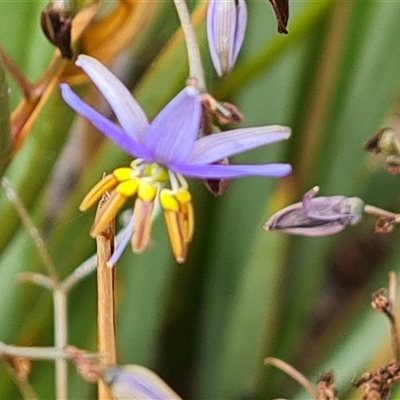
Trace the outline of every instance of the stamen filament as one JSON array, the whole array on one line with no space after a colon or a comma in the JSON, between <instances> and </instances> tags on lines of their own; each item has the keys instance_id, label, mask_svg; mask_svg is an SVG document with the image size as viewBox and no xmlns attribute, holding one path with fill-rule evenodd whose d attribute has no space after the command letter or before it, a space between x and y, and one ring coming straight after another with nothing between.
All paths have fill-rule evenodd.
<instances>
[{"instance_id":1,"label":"stamen filament","mask_svg":"<svg viewBox=\"0 0 400 400\"><path fill-rule=\"evenodd\" d=\"M133 211L134 219L134 227L131 244L132 246L132 250L136 253L141 253L147 248L150 238L151 230L153 222L153 217L154 201L144 201L139 197L135 200L134 213Z\"/></svg>"}]
</instances>

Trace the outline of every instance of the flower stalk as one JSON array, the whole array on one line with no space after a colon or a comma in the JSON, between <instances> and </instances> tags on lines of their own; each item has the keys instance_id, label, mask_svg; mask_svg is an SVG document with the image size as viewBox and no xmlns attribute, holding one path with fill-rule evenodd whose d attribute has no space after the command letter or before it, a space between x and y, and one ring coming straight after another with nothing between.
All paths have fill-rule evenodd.
<instances>
[{"instance_id":1,"label":"flower stalk","mask_svg":"<svg viewBox=\"0 0 400 400\"><path fill-rule=\"evenodd\" d=\"M115 277L116 269L112 268L108 268L107 263L114 251L114 220L112 219L104 230L96 235L97 251L97 280L98 302L97 328L98 330L98 352L103 355L102 360L105 365L116 363L115 315L115 301L114 297ZM103 380L98 380L98 396L99 400L112 400L113 398ZM106 200L107 194L105 194L99 204L98 211L100 211Z\"/></svg>"},{"instance_id":2,"label":"flower stalk","mask_svg":"<svg viewBox=\"0 0 400 400\"><path fill-rule=\"evenodd\" d=\"M205 76L203 67L199 48L196 36L191 20L187 4L185 0L173 0L180 20L185 39L188 57L189 67L189 77L196 80L197 86L201 91L205 91L206 87Z\"/></svg>"}]
</instances>

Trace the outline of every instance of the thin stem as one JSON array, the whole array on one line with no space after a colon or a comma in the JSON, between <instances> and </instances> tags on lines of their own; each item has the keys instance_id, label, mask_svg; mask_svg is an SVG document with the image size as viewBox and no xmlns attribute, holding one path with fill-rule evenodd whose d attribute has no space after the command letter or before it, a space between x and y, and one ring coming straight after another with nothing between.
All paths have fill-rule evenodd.
<instances>
[{"instance_id":1,"label":"thin stem","mask_svg":"<svg viewBox=\"0 0 400 400\"><path fill-rule=\"evenodd\" d=\"M393 213L386 210L381 209L377 207L369 205L365 205L364 208L364 212L367 214L379 217L383 217L391 219L396 219L398 216L398 214Z\"/></svg>"},{"instance_id":2,"label":"thin stem","mask_svg":"<svg viewBox=\"0 0 400 400\"><path fill-rule=\"evenodd\" d=\"M5 191L7 197L13 205L17 212L21 220L27 231L33 240L36 247L38 251L39 256L49 275L54 282L58 282L58 276L48 253L42 237L37 229L33 223L33 222L22 202L10 183L7 178L3 177L1 183Z\"/></svg>"},{"instance_id":3,"label":"thin stem","mask_svg":"<svg viewBox=\"0 0 400 400\"><path fill-rule=\"evenodd\" d=\"M392 348L394 359L398 362L400 358L400 352L399 337L397 329L395 309L396 300L396 296L397 280L395 271L389 271L389 311L393 318L389 318L390 323L391 337Z\"/></svg>"},{"instance_id":4,"label":"thin stem","mask_svg":"<svg viewBox=\"0 0 400 400\"><path fill-rule=\"evenodd\" d=\"M67 276L61 284L61 286L66 293L79 282L88 276L96 270L97 266L97 255L95 254L84 262L74 270L71 274Z\"/></svg>"},{"instance_id":5,"label":"thin stem","mask_svg":"<svg viewBox=\"0 0 400 400\"><path fill-rule=\"evenodd\" d=\"M71 357L69 353L63 349L58 349L54 347L20 347L11 345L7 345L0 341L0 356L19 357L26 358L32 360L57 360L61 358L64 359L70 359Z\"/></svg>"},{"instance_id":6,"label":"thin stem","mask_svg":"<svg viewBox=\"0 0 400 400\"><path fill-rule=\"evenodd\" d=\"M55 287L55 285L54 281L47 276L43 275L44 274L32 273L22 273L17 276L16 282L19 283L33 283L39 286L47 289L51 291L53 291Z\"/></svg>"},{"instance_id":7,"label":"thin stem","mask_svg":"<svg viewBox=\"0 0 400 400\"><path fill-rule=\"evenodd\" d=\"M58 286L53 292L54 314L54 326L55 348L61 350L67 346L68 327L67 314L67 304L66 293ZM67 400L68 396L67 394L68 372L66 359L60 358L55 361L56 380L55 378L56 396L57 400Z\"/></svg>"},{"instance_id":8,"label":"thin stem","mask_svg":"<svg viewBox=\"0 0 400 400\"><path fill-rule=\"evenodd\" d=\"M96 237L97 249L97 279L98 301L98 315L97 319L98 331L98 349L99 353L104 355L103 360L103 364L116 364L116 359L115 321L114 305L115 307L114 296L114 284L116 268L108 268L107 264L114 251L114 236L115 230L114 221L112 220L104 231ZM112 400L113 398L104 382L101 380L98 381L98 396L99 400ZM103 198L98 207L98 213L104 203Z\"/></svg>"},{"instance_id":9,"label":"thin stem","mask_svg":"<svg viewBox=\"0 0 400 400\"><path fill-rule=\"evenodd\" d=\"M203 69L200 52L196 36L191 20L187 5L185 0L174 0L175 6L177 10L180 20L185 39L188 56L189 66L189 72L190 78L193 78L197 80L197 85L200 90L205 91L206 87L204 71Z\"/></svg>"},{"instance_id":10,"label":"thin stem","mask_svg":"<svg viewBox=\"0 0 400 400\"><path fill-rule=\"evenodd\" d=\"M317 395L317 393L314 387L307 378L293 367L285 362L277 358L269 357L264 360L264 365L272 365L281 370L291 377L307 390L311 397L315 399Z\"/></svg>"},{"instance_id":11,"label":"thin stem","mask_svg":"<svg viewBox=\"0 0 400 400\"><path fill-rule=\"evenodd\" d=\"M0 48L0 54L2 58L4 64L9 73L11 74L21 90L25 98L29 98L33 89L33 85L27 79L19 69L12 59L10 58L8 54L4 49Z\"/></svg>"}]
</instances>

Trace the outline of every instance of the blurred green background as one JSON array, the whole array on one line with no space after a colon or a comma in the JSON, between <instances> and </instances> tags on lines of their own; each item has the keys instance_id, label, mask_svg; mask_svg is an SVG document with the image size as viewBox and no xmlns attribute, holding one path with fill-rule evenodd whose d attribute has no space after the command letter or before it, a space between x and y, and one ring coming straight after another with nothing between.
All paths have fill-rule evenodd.
<instances>
[{"instance_id":1,"label":"blurred green background","mask_svg":"<svg viewBox=\"0 0 400 400\"><path fill-rule=\"evenodd\" d=\"M398 234L374 235L374 221L369 218L339 234L328 238L303 238L262 231L263 224L274 211L300 199L303 192L318 184L322 195L357 196L378 207L400 213L400 180L383 169L383 160L365 153L362 145L368 137L387 124L400 129L391 115L398 113L400 86L400 3L375 1L297 1L290 4L289 35L277 35L274 14L268 1L247 1L249 15L246 39L235 70L224 80L215 75L206 46L204 23L197 30L202 50L209 89L218 99L235 103L246 114L245 126L276 124L291 126L293 134L289 141L231 159L232 163L292 162L293 176L279 181L257 178L232 181L223 197L214 199L201 182L190 182L196 211L196 231L186 264L178 266L172 258L162 219L155 223L150 250L138 257L127 250L117 267L117 328L118 362L142 364L156 371L185 399L271 399L275 397L307 399L307 395L284 373L263 365L265 356L281 357L314 381L323 371L334 370L340 398L361 398L361 391L352 392L350 380L391 360L388 322L370 309L370 293L387 284L387 271L400 269ZM5 171L42 233L56 268L63 277L95 252L95 243L88 235L94 212L80 214L77 208L83 196L102 174L129 161L122 151L83 127L55 91L44 108L26 142ZM14 283L19 272L44 272L34 244L2 191L0 195L0 340L12 345L49 346L53 343L52 295L33 285ZM179 25L173 3L159 1L152 22L116 61L116 69L151 118L182 88L188 73L183 42L170 46L161 58L157 57ZM44 1L0 1L0 44L29 79L36 80L45 69L54 51L40 29L39 20ZM73 288L69 297L69 343L92 352L96 350L96 280L94 274ZM30 380L40 399L54 398L54 368L51 362L34 362ZM96 387L81 380L71 367L69 390L71 399L94 399ZM0 398L8 399L22 398L4 367L0 364ZM8 75L11 91L11 109L15 108L22 96ZM189 1L192 11L203 2ZM88 140L84 133L97 138Z\"/></svg>"}]
</instances>

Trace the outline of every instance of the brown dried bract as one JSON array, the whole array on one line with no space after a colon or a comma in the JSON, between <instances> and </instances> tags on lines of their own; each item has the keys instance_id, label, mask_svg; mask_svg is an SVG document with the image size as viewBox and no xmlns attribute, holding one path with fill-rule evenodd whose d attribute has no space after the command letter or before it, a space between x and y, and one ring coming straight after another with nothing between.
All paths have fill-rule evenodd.
<instances>
[{"instance_id":1,"label":"brown dried bract","mask_svg":"<svg viewBox=\"0 0 400 400\"><path fill-rule=\"evenodd\" d=\"M392 316L392 314L390 310L390 303L389 299L385 296L386 290L387 289L382 288L375 292L372 296L371 306L378 312L380 312L386 314L390 319Z\"/></svg>"},{"instance_id":2,"label":"brown dried bract","mask_svg":"<svg viewBox=\"0 0 400 400\"><path fill-rule=\"evenodd\" d=\"M204 107L209 113L215 116L220 124L225 124L240 123L244 122L244 116L242 112L234 105L230 103L224 102L219 102L213 97L207 93L203 93L201 96L201 100Z\"/></svg>"},{"instance_id":3,"label":"brown dried bract","mask_svg":"<svg viewBox=\"0 0 400 400\"><path fill-rule=\"evenodd\" d=\"M224 194L227 187L229 183L229 179L205 179L204 182L207 189L216 197L222 196ZM223 165L229 165L229 158L225 158L219 162L214 164ZM219 133L214 133L217 134Z\"/></svg>"},{"instance_id":4,"label":"brown dried bract","mask_svg":"<svg viewBox=\"0 0 400 400\"><path fill-rule=\"evenodd\" d=\"M278 24L278 32L281 33L288 34L287 25L289 17L289 1L287 0L269 0L274 10Z\"/></svg>"},{"instance_id":5,"label":"brown dried bract","mask_svg":"<svg viewBox=\"0 0 400 400\"><path fill-rule=\"evenodd\" d=\"M394 219L390 219L386 217L380 217L376 220L375 225L375 233L382 234L386 234L391 233L394 229L396 222Z\"/></svg>"},{"instance_id":6,"label":"brown dried bract","mask_svg":"<svg viewBox=\"0 0 400 400\"><path fill-rule=\"evenodd\" d=\"M75 367L78 373L85 381L92 382L96 382L102 378L104 371L104 367L98 363L90 359L85 352L73 346L67 346L65 350L68 355L70 360Z\"/></svg>"},{"instance_id":7,"label":"brown dried bract","mask_svg":"<svg viewBox=\"0 0 400 400\"><path fill-rule=\"evenodd\" d=\"M317 389L316 400L337 400L336 394L336 390L334 386L335 378L333 372L326 372L328 373L323 373L320 377L317 382Z\"/></svg>"},{"instance_id":8,"label":"brown dried bract","mask_svg":"<svg viewBox=\"0 0 400 400\"><path fill-rule=\"evenodd\" d=\"M374 373L366 372L357 380L352 384L357 388L364 386L364 394L362 398L364 400L382 400L389 399L392 393L392 389L400 380L400 367L396 361L393 361L385 366L378 368Z\"/></svg>"},{"instance_id":9,"label":"brown dried bract","mask_svg":"<svg viewBox=\"0 0 400 400\"><path fill-rule=\"evenodd\" d=\"M5 356L1 357L5 360L12 370L14 374L15 379L22 382L27 380L30 374L31 370L31 362L29 359L20 357Z\"/></svg>"},{"instance_id":10,"label":"brown dried bract","mask_svg":"<svg viewBox=\"0 0 400 400\"><path fill-rule=\"evenodd\" d=\"M388 172L393 175L399 175L400 173L400 157L394 156L388 156L385 163L385 167Z\"/></svg>"}]
</instances>

